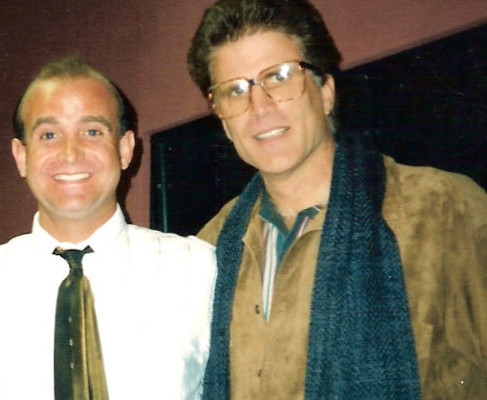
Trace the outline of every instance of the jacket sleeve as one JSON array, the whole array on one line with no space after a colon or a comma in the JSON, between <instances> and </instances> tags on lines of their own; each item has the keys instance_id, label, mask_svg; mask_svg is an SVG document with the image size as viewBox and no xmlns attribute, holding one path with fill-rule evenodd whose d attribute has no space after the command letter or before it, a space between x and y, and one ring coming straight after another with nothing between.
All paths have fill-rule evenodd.
<instances>
[{"instance_id":1,"label":"jacket sleeve","mask_svg":"<svg viewBox=\"0 0 487 400\"><path fill-rule=\"evenodd\" d=\"M397 164L391 159L385 158L388 176L383 214L394 234L399 245L416 345L423 399L428 400L432 399L477 400L484 399L487 392L487 194L481 187L465 176L425 167L413 167Z\"/></svg>"}]
</instances>

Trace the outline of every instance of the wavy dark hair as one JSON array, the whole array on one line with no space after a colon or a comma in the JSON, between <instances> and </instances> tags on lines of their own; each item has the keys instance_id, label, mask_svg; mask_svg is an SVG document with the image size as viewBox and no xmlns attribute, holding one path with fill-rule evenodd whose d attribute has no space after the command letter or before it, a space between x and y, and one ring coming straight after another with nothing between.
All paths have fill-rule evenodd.
<instances>
[{"instance_id":1,"label":"wavy dark hair","mask_svg":"<svg viewBox=\"0 0 487 400\"><path fill-rule=\"evenodd\" d=\"M260 31L279 31L296 39L302 50L304 60L318 67L324 75L338 72L341 56L319 12L313 4L306 0L219 0L207 9L192 40L187 58L190 75L205 97L208 89L212 85L211 68L212 57L219 47L229 42L235 41L244 36Z\"/></svg>"}]
</instances>

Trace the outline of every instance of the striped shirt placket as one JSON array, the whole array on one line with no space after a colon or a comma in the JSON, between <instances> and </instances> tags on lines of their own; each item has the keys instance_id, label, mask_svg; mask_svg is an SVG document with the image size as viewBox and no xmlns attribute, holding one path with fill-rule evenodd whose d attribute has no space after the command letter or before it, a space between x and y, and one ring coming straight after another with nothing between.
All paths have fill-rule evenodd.
<instances>
[{"instance_id":1,"label":"striped shirt placket","mask_svg":"<svg viewBox=\"0 0 487 400\"><path fill-rule=\"evenodd\" d=\"M268 321L269 319L272 302L272 298L278 258L276 245L279 232L276 226L265 220L264 225L264 268L262 294L263 298L263 310L264 316Z\"/></svg>"},{"instance_id":2,"label":"striped shirt placket","mask_svg":"<svg viewBox=\"0 0 487 400\"><path fill-rule=\"evenodd\" d=\"M268 321L270 317L274 287L279 267L285 253L294 241L300 238L309 222L321 209L317 206L304 210L298 214L296 221L291 231L286 234L280 231L277 226L261 214L263 219L264 261L263 276L262 280L263 312L265 319Z\"/></svg>"}]
</instances>

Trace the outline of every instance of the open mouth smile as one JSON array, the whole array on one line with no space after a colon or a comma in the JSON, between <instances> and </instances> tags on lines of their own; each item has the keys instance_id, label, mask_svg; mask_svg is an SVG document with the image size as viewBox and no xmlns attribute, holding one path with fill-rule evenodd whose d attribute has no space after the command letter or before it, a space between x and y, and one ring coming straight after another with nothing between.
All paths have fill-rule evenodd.
<instances>
[{"instance_id":1,"label":"open mouth smile","mask_svg":"<svg viewBox=\"0 0 487 400\"><path fill-rule=\"evenodd\" d=\"M86 179L90 176L90 174L85 172L86 173L66 174L58 174L54 175L54 179L58 181L67 182L74 182Z\"/></svg>"},{"instance_id":2,"label":"open mouth smile","mask_svg":"<svg viewBox=\"0 0 487 400\"><path fill-rule=\"evenodd\" d=\"M284 127L282 128L275 129L268 131L267 131L256 136L257 139L262 140L277 137L285 133L290 128Z\"/></svg>"}]
</instances>

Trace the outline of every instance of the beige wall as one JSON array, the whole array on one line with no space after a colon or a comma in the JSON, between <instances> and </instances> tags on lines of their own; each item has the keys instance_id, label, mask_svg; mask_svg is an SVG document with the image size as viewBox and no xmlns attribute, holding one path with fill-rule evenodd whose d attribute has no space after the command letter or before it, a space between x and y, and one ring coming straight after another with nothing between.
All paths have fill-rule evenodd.
<instances>
[{"instance_id":1,"label":"beige wall","mask_svg":"<svg viewBox=\"0 0 487 400\"><path fill-rule=\"evenodd\" d=\"M48 60L69 53L77 53L112 78L124 91L138 111L140 147L142 151L138 170L132 181L126 204L132 222L147 226L149 219L150 134L208 113L207 105L190 81L186 71L185 58L190 38L204 9L213 0L168 0L162 1L140 0L64 0L28 0L18 1L0 0L0 164L2 172L0 176L0 243L12 236L29 230L35 204L23 182L18 176L10 155L11 117L15 103L35 71ZM483 23L487 22L487 0L316 0L344 57L344 67L348 68Z\"/></svg>"}]
</instances>

